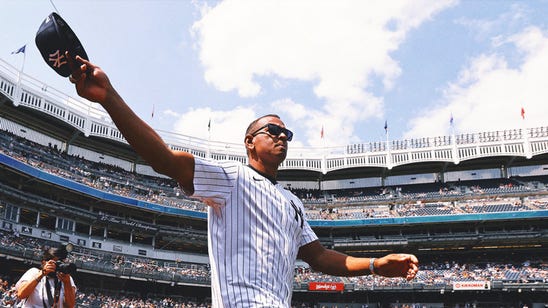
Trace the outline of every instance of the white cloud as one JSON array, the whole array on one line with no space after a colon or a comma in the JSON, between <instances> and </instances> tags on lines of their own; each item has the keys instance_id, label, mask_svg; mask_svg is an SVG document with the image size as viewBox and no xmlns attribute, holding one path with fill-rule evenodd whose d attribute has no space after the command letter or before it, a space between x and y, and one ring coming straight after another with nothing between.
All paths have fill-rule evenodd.
<instances>
[{"instance_id":1,"label":"white cloud","mask_svg":"<svg viewBox=\"0 0 548 308\"><path fill-rule=\"evenodd\" d=\"M254 120L257 116L252 108L242 107L238 107L229 111L215 111L209 108L203 108L193 109L181 115L174 125L174 131L178 132L182 134L208 140L210 137L212 141L216 141L241 144L243 150L243 142L245 131L250 122ZM211 119L211 125L208 131L208 125Z\"/></svg>"},{"instance_id":2,"label":"white cloud","mask_svg":"<svg viewBox=\"0 0 548 308\"><path fill-rule=\"evenodd\" d=\"M511 4L511 9L497 17L496 19L488 20L474 19L467 17L462 17L455 20L456 23L462 25L470 31L479 42L489 38L494 42L492 43L496 45L501 35L496 35L490 38L494 33L499 33L520 25L527 17L531 13L529 10L524 4L519 3Z\"/></svg>"},{"instance_id":3,"label":"white cloud","mask_svg":"<svg viewBox=\"0 0 548 308\"><path fill-rule=\"evenodd\" d=\"M308 107L306 115L299 117L305 124L306 134L311 144L319 145L318 123L326 123L326 137L338 145L352 139L355 124L368 118L383 116L383 100L372 93L370 88L375 79L381 80L385 88L390 89L402 70L390 54L398 48L410 30L417 27L441 10L453 5L455 1L328 1L308 0L294 1L261 1L227 0L214 7L203 10L204 16L192 26L197 43L206 81L222 91L236 91L241 97L255 97L261 94L264 86L259 81L272 79L275 88L280 85L276 78L314 82L313 93L323 105L313 108ZM303 104L294 103L301 109ZM296 113L286 109L290 115Z\"/></svg>"},{"instance_id":4,"label":"white cloud","mask_svg":"<svg viewBox=\"0 0 548 308\"><path fill-rule=\"evenodd\" d=\"M546 116L548 112L546 79L545 75L548 70L548 33L536 27L530 27L517 34L507 37L504 41L516 48L518 52L522 57L517 65L511 67L505 57L496 50L489 54L483 54L476 57L462 70L458 79L448 86L439 107L424 111L423 115L412 120L410 129L404 137L414 137L440 135L449 133L449 117L452 112L454 116L456 131L467 133L492 130L500 130L515 128L542 126L546 125ZM520 113L522 106L526 113L526 121L522 120Z\"/></svg>"},{"instance_id":5,"label":"white cloud","mask_svg":"<svg viewBox=\"0 0 548 308\"><path fill-rule=\"evenodd\" d=\"M310 116L311 111L307 110L306 106L296 103L290 98L285 98L272 102L271 105L272 109L274 110L283 112L289 115L289 118L293 121L299 121L309 116Z\"/></svg>"},{"instance_id":6,"label":"white cloud","mask_svg":"<svg viewBox=\"0 0 548 308\"><path fill-rule=\"evenodd\" d=\"M164 115L168 117L179 117L180 115L181 114L171 109L167 109L162 112L162 115Z\"/></svg>"}]
</instances>

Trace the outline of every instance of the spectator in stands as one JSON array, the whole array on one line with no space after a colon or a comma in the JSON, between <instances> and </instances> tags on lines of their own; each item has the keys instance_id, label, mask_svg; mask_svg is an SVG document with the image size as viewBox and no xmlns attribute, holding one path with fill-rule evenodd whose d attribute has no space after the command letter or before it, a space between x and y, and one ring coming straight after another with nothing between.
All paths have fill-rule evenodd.
<instances>
[{"instance_id":1,"label":"spectator in stands","mask_svg":"<svg viewBox=\"0 0 548 308\"><path fill-rule=\"evenodd\" d=\"M44 250L41 263L41 268L30 268L19 280L16 284L17 297L20 301L17 307L74 307L76 299L76 286L69 272L62 272L57 270L56 261L61 261L67 258L67 251L64 245L57 248L55 247Z\"/></svg>"},{"instance_id":2,"label":"spectator in stands","mask_svg":"<svg viewBox=\"0 0 548 308\"><path fill-rule=\"evenodd\" d=\"M217 307L232 306L243 307L256 306L289 307L291 303L295 261L298 257L310 264L312 268L331 275L348 276L375 274L390 277L405 277L409 280L414 278L418 271L418 259L412 254L391 254L381 258L356 258L328 249L321 245L305 218L303 205L299 199L276 181L278 167L286 157L288 144L293 135L277 115L269 115L258 118L248 126L244 141L250 165L233 162L217 162L194 157L191 153L170 150L156 132L133 112L112 86L106 74L98 67L77 56L79 66L70 77L79 95L91 101L100 103L110 115L117 127L138 154L146 160L154 170L175 179L188 195L194 195L210 206L208 213L212 295L213 305Z\"/></svg>"}]
</instances>

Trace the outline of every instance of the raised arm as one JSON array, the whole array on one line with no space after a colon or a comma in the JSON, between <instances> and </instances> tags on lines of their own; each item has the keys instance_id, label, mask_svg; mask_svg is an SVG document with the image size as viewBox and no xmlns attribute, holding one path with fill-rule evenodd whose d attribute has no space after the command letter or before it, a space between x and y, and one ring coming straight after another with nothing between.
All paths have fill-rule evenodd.
<instances>
[{"instance_id":1,"label":"raised arm","mask_svg":"<svg viewBox=\"0 0 548 308\"><path fill-rule=\"evenodd\" d=\"M145 122L135 114L113 87L107 75L101 68L78 56L76 58L80 65L74 71L70 77L70 81L75 84L78 95L91 101L101 104L108 113L121 133L137 153L157 172L168 176L176 180L189 196L193 191L194 158L191 153L171 150L154 130Z\"/></svg>"},{"instance_id":2,"label":"raised arm","mask_svg":"<svg viewBox=\"0 0 548 308\"><path fill-rule=\"evenodd\" d=\"M356 276L372 274L388 277L403 277L409 280L413 279L416 275L418 271L418 260L414 255L408 254L390 254L383 257L375 259L371 258L356 258L333 250L327 249L317 240L301 247L299 251L299 258L308 263L313 269L330 275L341 276ZM370 272L373 268L374 273Z\"/></svg>"},{"instance_id":3,"label":"raised arm","mask_svg":"<svg viewBox=\"0 0 548 308\"><path fill-rule=\"evenodd\" d=\"M46 274L45 270L40 270L36 269L35 271L33 270L31 275L29 271L18 281L15 287L16 289L16 294L19 299L25 299L29 297L34 291L38 284L41 280Z\"/></svg>"}]
</instances>

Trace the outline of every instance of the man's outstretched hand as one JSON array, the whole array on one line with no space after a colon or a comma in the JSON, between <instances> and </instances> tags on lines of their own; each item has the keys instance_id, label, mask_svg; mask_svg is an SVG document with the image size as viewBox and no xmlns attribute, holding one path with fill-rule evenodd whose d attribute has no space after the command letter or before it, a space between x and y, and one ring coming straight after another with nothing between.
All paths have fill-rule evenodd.
<instances>
[{"instance_id":1,"label":"man's outstretched hand","mask_svg":"<svg viewBox=\"0 0 548 308\"><path fill-rule=\"evenodd\" d=\"M75 61L69 60L73 73L68 77L71 83L75 84L78 95L93 102L97 102L102 104L106 102L111 95L116 95L116 93L112 86L106 73L99 67L84 59L79 56L76 56ZM72 59L68 54L67 55L67 59Z\"/></svg>"},{"instance_id":2,"label":"man's outstretched hand","mask_svg":"<svg viewBox=\"0 0 548 308\"><path fill-rule=\"evenodd\" d=\"M415 255L409 254L390 254L380 258L376 259L374 263L375 269L375 274L387 277L405 277L408 281L413 279L416 275L419 269L418 268L419 262Z\"/></svg>"}]
</instances>

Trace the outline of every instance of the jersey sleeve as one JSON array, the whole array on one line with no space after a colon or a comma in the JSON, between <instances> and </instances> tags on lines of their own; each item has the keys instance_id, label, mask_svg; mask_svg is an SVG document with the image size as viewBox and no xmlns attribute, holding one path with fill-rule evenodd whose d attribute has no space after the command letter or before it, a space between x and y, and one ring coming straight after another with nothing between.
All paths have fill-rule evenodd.
<instances>
[{"instance_id":1,"label":"jersey sleeve","mask_svg":"<svg viewBox=\"0 0 548 308\"><path fill-rule=\"evenodd\" d=\"M301 241L300 245L301 247L316 240L318 240L318 238L317 236L308 223L308 221L305 221L302 234Z\"/></svg>"},{"instance_id":2,"label":"jersey sleeve","mask_svg":"<svg viewBox=\"0 0 548 308\"><path fill-rule=\"evenodd\" d=\"M301 247L316 240L318 240L318 237L312 229L308 222L308 220L306 216L306 212L304 206L300 200L299 200L300 205L302 209L303 213L305 213L303 219L304 219L303 232L302 230L301 242L299 243L300 247Z\"/></svg>"},{"instance_id":3,"label":"jersey sleeve","mask_svg":"<svg viewBox=\"0 0 548 308\"><path fill-rule=\"evenodd\" d=\"M193 196L199 199L209 206L216 208L226 205L226 200L233 189L240 165L235 162L225 162L213 161L196 158L195 160L194 181L194 192Z\"/></svg>"}]
</instances>

